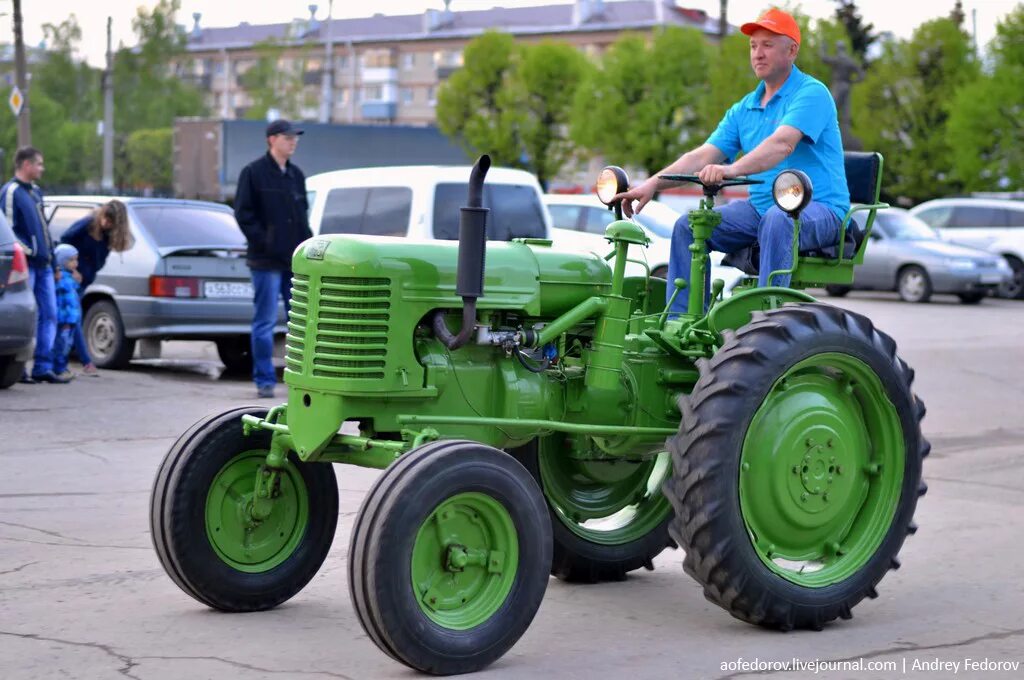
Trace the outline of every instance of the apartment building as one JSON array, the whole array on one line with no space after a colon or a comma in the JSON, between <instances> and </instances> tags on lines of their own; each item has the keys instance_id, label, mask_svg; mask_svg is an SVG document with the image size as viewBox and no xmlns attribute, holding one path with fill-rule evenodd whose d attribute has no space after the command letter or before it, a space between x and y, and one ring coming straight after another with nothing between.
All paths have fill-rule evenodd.
<instances>
[{"instance_id":1,"label":"apartment building","mask_svg":"<svg viewBox=\"0 0 1024 680\"><path fill-rule=\"evenodd\" d=\"M575 45L590 56L597 56L625 31L649 33L659 27L671 25L698 28L711 40L718 36L718 20L701 11L678 6L674 0L576 0L572 3L530 7L459 11L457 1L447 0L445 10L427 9L423 14L317 21L313 15L284 24L254 25L243 23L233 27L203 27L200 14L193 14L194 24L188 34L186 59L175 66L179 76L193 81L205 92L212 115L227 119L242 118L254 103L252 95L246 91L244 74L268 54L266 45L274 43L277 70L290 75L289 101L296 101L298 118L337 123L427 125L434 123L437 92L441 83L462 65L465 45L488 29L502 30L525 42L558 39Z\"/></svg>"}]
</instances>

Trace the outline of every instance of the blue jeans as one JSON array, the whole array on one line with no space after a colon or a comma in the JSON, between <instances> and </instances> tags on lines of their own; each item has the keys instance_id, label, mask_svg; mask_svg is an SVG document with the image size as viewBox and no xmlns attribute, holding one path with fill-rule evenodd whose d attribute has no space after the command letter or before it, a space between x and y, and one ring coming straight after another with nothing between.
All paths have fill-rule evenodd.
<instances>
[{"instance_id":1,"label":"blue jeans","mask_svg":"<svg viewBox=\"0 0 1024 680\"><path fill-rule=\"evenodd\" d=\"M59 375L67 370L70 351L74 340L76 329L81 334L80 324L61 324L57 331L52 353L53 359L53 372Z\"/></svg>"},{"instance_id":2,"label":"blue jeans","mask_svg":"<svg viewBox=\"0 0 1024 680\"><path fill-rule=\"evenodd\" d=\"M706 243L713 251L733 253L756 242L760 242L759 285L766 286L768 276L772 271L789 268L792 264L793 219L776 206L772 206L762 217L748 201L735 201L714 209L722 215L722 221ZM799 251L833 246L838 243L841 220L828 206L812 201L801 214ZM680 278L689 280L691 264L691 247L693 237L687 217L684 213L675 224L671 243L668 282ZM676 297L670 312L674 314L685 313L688 308L688 296L685 289ZM790 275L776 275L771 282L776 286L789 286ZM709 265L705 290L710 292L710 269ZM670 285L666 295L668 300L674 290Z\"/></svg>"},{"instance_id":3,"label":"blue jeans","mask_svg":"<svg viewBox=\"0 0 1024 680\"><path fill-rule=\"evenodd\" d=\"M279 270L251 270L254 292L254 314L252 326L251 343L253 362L253 380L258 387L274 386L277 381L272 361L274 341L273 335L278 316L278 299L283 297L286 315L289 309L291 272Z\"/></svg>"},{"instance_id":4,"label":"blue jeans","mask_svg":"<svg viewBox=\"0 0 1024 680\"><path fill-rule=\"evenodd\" d=\"M52 354L57 328L57 311L54 272L49 266L29 268L30 285L34 293L37 306L36 344L34 352L32 374L39 375L53 370L53 358Z\"/></svg>"},{"instance_id":5,"label":"blue jeans","mask_svg":"<svg viewBox=\"0 0 1024 680\"><path fill-rule=\"evenodd\" d=\"M85 366L93 363L86 344L81 323L74 325L72 341L75 352L83 366Z\"/></svg>"}]
</instances>

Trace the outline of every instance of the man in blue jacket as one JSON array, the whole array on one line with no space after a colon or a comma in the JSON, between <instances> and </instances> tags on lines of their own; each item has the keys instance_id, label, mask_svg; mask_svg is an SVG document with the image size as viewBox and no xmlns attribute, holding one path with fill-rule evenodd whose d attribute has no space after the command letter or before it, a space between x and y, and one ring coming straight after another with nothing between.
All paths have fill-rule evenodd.
<instances>
[{"instance_id":1,"label":"man in blue jacket","mask_svg":"<svg viewBox=\"0 0 1024 680\"><path fill-rule=\"evenodd\" d=\"M30 282L37 304L37 318L36 341L31 377L23 377L22 382L67 383L67 380L56 375L53 370L52 352L57 328L57 317L53 245L43 213L43 196L36 183L42 176L44 169L43 154L37 149L27 146L17 150L15 157L15 176L0 189L0 204L28 258Z\"/></svg>"},{"instance_id":2,"label":"man in blue jacket","mask_svg":"<svg viewBox=\"0 0 1024 680\"><path fill-rule=\"evenodd\" d=\"M277 380L272 361L273 333L277 320L279 298L283 298L287 312L290 295L291 257L298 244L311 236L308 220L308 207L304 173L289 160L296 150L298 137L303 131L284 119L271 122L266 129L268 149L264 155L243 168L238 180L235 201L235 217L248 242L247 262L250 267L254 290L254 314L251 339L253 362L253 376L259 398L272 398Z\"/></svg>"}]
</instances>

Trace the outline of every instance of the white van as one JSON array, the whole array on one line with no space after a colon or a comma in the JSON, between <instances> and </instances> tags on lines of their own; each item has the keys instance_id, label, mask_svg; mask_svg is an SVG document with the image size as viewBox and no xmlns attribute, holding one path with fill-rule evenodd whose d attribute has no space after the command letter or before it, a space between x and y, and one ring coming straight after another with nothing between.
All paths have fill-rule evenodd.
<instances>
[{"instance_id":1,"label":"white van","mask_svg":"<svg viewBox=\"0 0 1024 680\"><path fill-rule=\"evenodd\" d=\"M457 239L461 207L466 203L471 166L394 166L341 170L313 175L306 180L310 209L310 227L314 234L344 233L386 236L405 236L417 239ZM526 171L506 168L490 168L484 186L483 206L490 209L488 217L488 239L493 240L510 240L514 238L551 238L551 219L541 200L541 190L536 178Z\"/></svg>"}]
</instances>

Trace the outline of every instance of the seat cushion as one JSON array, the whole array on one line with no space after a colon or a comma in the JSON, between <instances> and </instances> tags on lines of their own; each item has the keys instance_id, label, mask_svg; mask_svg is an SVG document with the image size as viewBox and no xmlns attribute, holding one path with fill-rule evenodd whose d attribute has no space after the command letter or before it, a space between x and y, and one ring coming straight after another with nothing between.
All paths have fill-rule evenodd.
<instances>
[{"instance_id":1,"label":"seat cushion","mask_svg":"<svg viewBox=\"0 0 1024 680\"><path fill-rule=\"evenodd\" d=\"M728 254L723 258L722 265L736 268L751 276L755 276L759 274L760 247L758 242L732 253ZM856 218L851 218L844 241L843 258L850 259L855 255L864 237L864 232ZM829 247L799 251L799 257L814 257L832 259L836 258L838 253L838 244Z\"/></svg>"}]
</instances>

